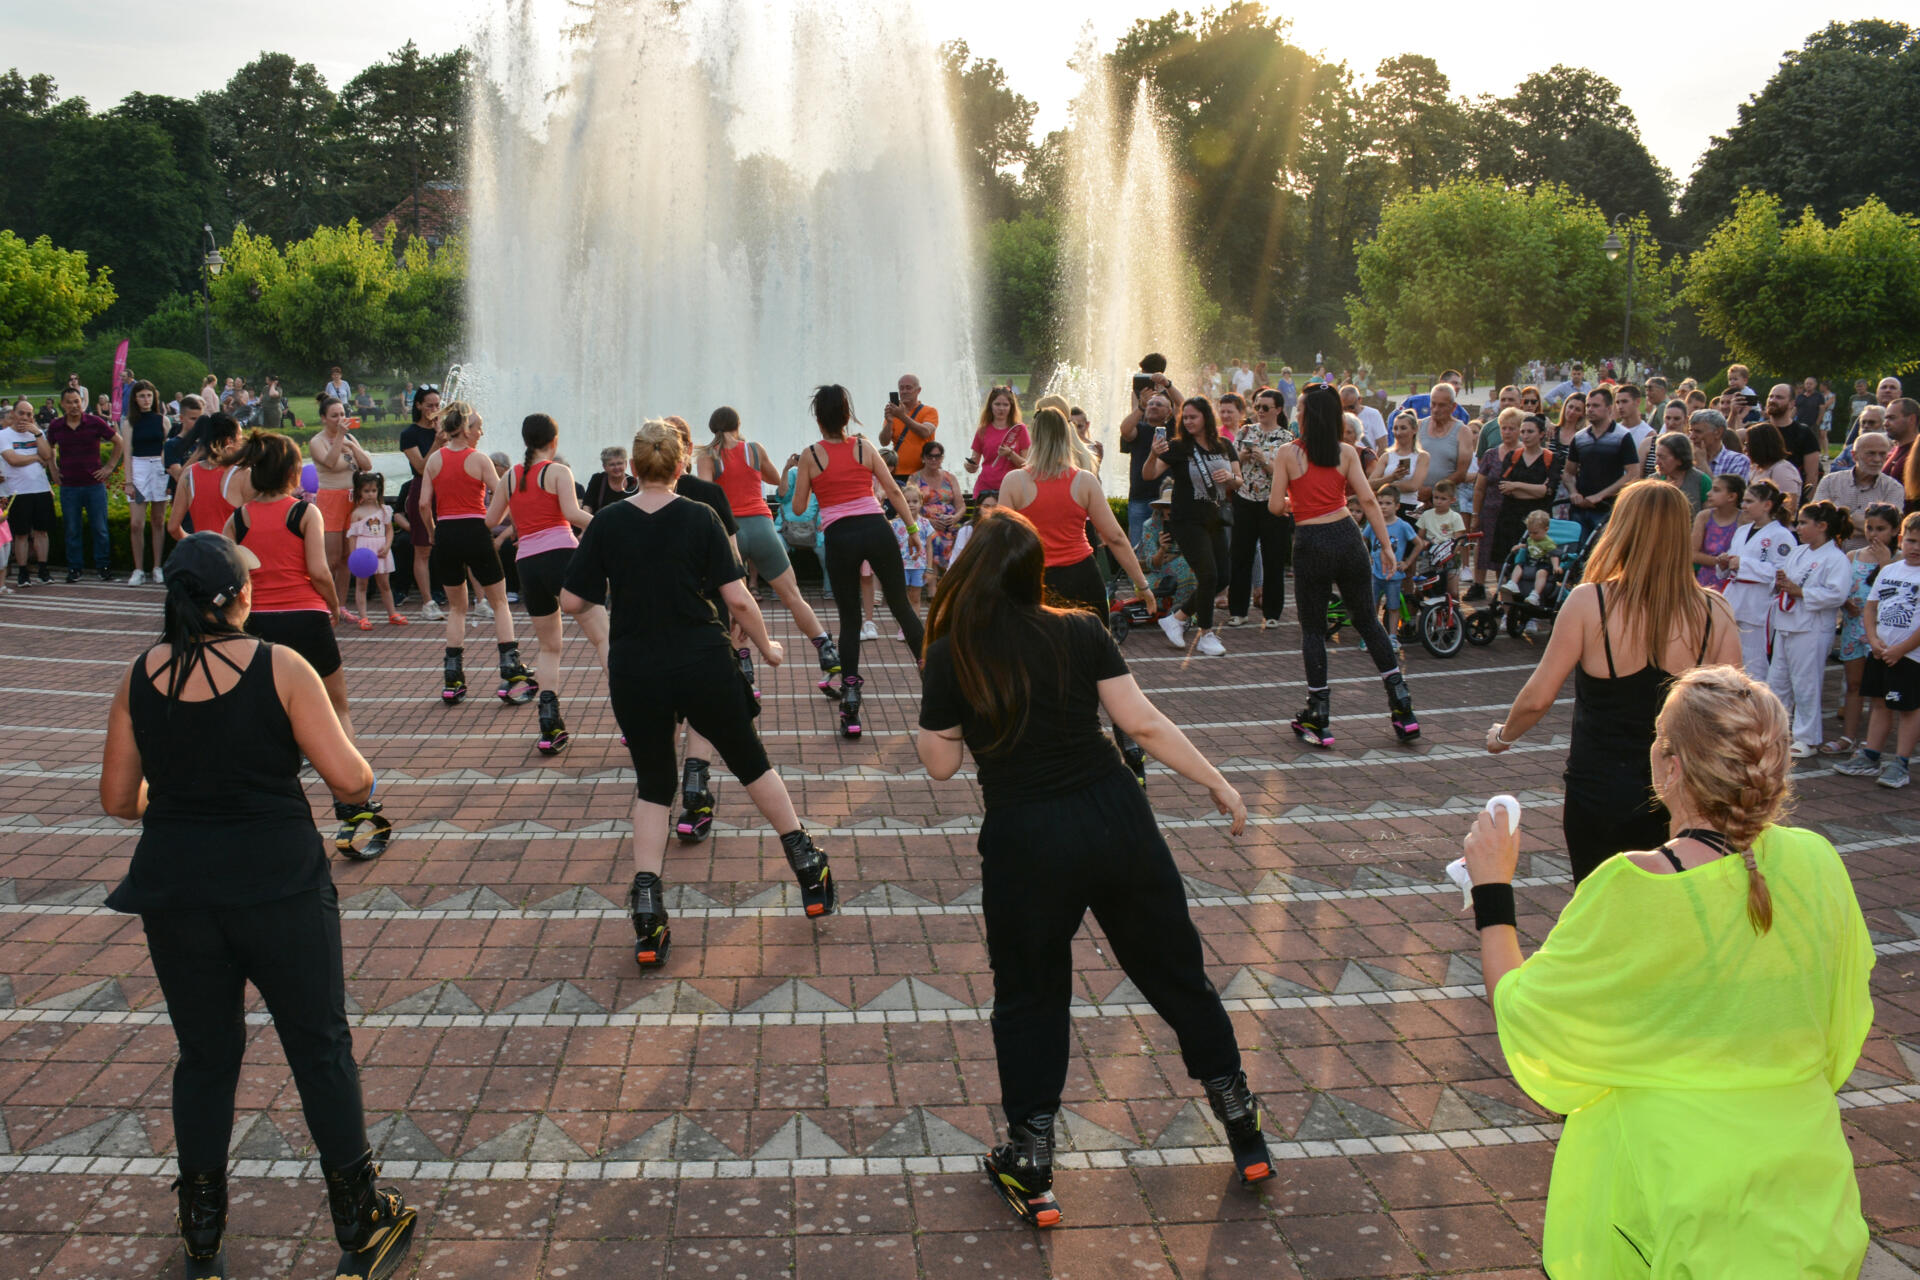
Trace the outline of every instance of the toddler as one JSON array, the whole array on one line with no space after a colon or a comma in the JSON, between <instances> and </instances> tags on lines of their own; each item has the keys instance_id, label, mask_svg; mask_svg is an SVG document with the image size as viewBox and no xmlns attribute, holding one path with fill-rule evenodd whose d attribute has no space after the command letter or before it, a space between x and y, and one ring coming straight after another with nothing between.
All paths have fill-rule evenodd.
<instances>
[{"instance_id":1,"label":"toddler","mask_svg":"<svg viewBox=\"0 0 1920 1280\"><path fill-rule=\"evenodd\" d=\"M372 576L386 610L388 625L407 626L410 620L397 612L391 589L390 576L395 566L391 551L394 533L393 515L384 502L384 477L377 473L357 473L353 479L354 508L347 534L349 558L363 548L373 551L378 559L378 569ZM368 578L360 577L354 582L360 630L371 631L374 625L367 611Z\"/></svg>"},{"instance_id":2,"label":"toddler","mask_svg":"<svg viewBox=\"0 0 1920 1280\"><path fill-rule=\"evenodd\" d=\"M1505 586L1515 595L1520 595L1525 573L1533 569L1533 588L1525 598L1525 604L1540 607L1545 591L1560 571L1558 548L1550 534L1551 513L1544 509L1536 509L1528 514L1525 525L1526 536L1512 553L1513 572Z\"/></svg>"},{"instance_id":3,"label":"toddler","mask_svg":"<svg viewBox=\"0 0 1920 1280\"><path fill-rule=\"evenodd\" d=\"M902 491L906 509L902 516L897 514L891 522L902 557L909 604L917 613L920 609L927 568L927 552L932 540L932 525L921 515L922 497L917 486L910 486ZM909 551L909 530L918 532L919 548L917 553Z\"/></svg>"},{"instance_id":4,"label":"toddler","mask_svg":"<svg viewBox=\"0 0 1920 1280\"><path fill-rule=\"evenodd\" d=\"M1405 578L1409 552L1417 537L1414 527L1399 514L1400 492L1395 485L1388 483L1380 486L1376 495L1386 526L1388 540L1397 561L1393 574L1385 574L1381 543L1370 524L1363 530L1363 540L1367 546L1372 564L1374 607L1383 615L1383 624L1389 637L1396 636L1401 602L1401 584Z\"/></svg>"},{"instance_id":5,"label":"toddler","mask_svg":"<svg viewBox=\"0 0 1920 1280\"><path fill-rule=\"evenodd\" d=\"M1430 552L1439 560L1451 554L1451 543L1466 532L1464 516L1454 508L1458 493L1453 481L1443 480L1432 486L1432 508L1420 514L1415 523L1417 535L1413 550L1416 559ZM1455 571L1450 568L1445 572L1444 589L1449 596L1454 594L1456 582Z\"/></svg>"}]
</instances>

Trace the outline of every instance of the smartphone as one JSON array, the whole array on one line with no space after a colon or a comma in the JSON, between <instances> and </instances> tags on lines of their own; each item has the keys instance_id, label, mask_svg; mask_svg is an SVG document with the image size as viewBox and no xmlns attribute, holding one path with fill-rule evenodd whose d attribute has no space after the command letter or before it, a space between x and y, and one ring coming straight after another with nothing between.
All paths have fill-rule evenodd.
<instances>
[{"instance_id":1,"label":"smartphone","mask_svg":"<svg viewBox=\"0 0 1920 1280\"><path fill-rule=\"evenodd\" d=\"M1155 427L1154 438L1156 442L1163 441L1167 439L1168 434L1166 426Z\"/></svg>"},{"instance_id":2,"label":"smartphone","mask_svg":"<svg viewBox=\"0 0 1920 1280\"><path fill-rule=\"evenodd\" d=\"M901 403L900 396L897 390L889 392L889 403L898 407Z\"/></svg>"}]
</instances>

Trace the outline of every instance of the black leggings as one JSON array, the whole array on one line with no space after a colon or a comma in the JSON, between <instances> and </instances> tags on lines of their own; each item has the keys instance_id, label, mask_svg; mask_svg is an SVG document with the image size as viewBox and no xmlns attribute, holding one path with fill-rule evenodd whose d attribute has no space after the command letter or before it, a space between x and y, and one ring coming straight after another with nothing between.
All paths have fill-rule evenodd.
<instances>
[{"instance_id":1,"label":"black leggings","mask_svg":"<svg viewBox=\"0 0 1920 1280\"><path fill-rule=\"evenodd\" d=\"M1094 613L1105 622L1108 610L1108 600L1105 582L1100 573L1096 557L1090 554L1084 559L1069 565L1047 567L1043 572L1043 584L1048 603L1064 608L1080 608Z\"/></svg>"},{"instance_id":2,"label":"black leggings","mask_svg":"<svg viewBox=\"0 0 1920 1280\"><path fill-rule=\"evenodd\" d=\"M609 673L609 696L636 774L636 795L650 804L671 805L677 793L679 777L675 761L679 720L683 718L692 730L708 740L727 768L744 785L751 785L772 768L753 724L753 698L731 651L724 648L703 652L691 662L666 670L648 670L629 676L616 670Z\"/></svg>"},{"instance_id":3,"label":"black leggings","mask_svg":"<svg viewBox=\"0 0 1920 1280\"><path fill-rule=\"evenodd\" d=\"M1188 599L1176 610L1194 620L1201 630L1213 629L1214 605L1221 570L1229 564L1225 526L1215 513L1195 518L1174 518L1168 525L1180 552L1195 575L1195 587Z\"/></svg>"},{"instance_id":4,"label":"black leggings","mask_svg":"<svg viewBox=\"0 0 1920 1280\"><path fill-rule=\"evenodd\" d=\"M1655 850L1669 839L1669 812L1653 794L1650 781L1646 777L1604 779L1567 777L1563 805L1563 834L1576 886L1604 862L1619 852Z\"/></svg>"},{"instance_id":5,"label":"black leggings","mask_svg":"<svg viewBox=\"0 0 1920 1280\"><path fill-rule=\"evenodd\" d=\"M879 514L871 514L837 519L824 533L826 569L839 615L838 647L843 678L858 675L862 616L861 563L869 566L888 607L905 634L910 651L917 661L925 635L923 621L908 602L900 549L890 524Z\"/></svg>"},{"instance_id":6,"label":"black leggings","mask_svg":"<svg viewBox=\"0 0 1920 1280\"><path fill-rule=\"evenodd\" d=\"M1260 553L1263 568L1262 615L1269 619L1278 618L1285 604L1285 571L1292 558L1293 518L1273 515L1265 500L1250 500L1234 497L1233 502L1234 522L1231 540L1231 567L1228 596L1230 617L1246 617L1250 610L1253 569L1256 551Z\"/></svg>"},{"instance_id":7,"label":"black leggings","mask_svg":"<svg viewBox=\"0 0 1920 1280\"><path fill-rule=\"evenodd\" d=\"M1330 589L1337 586L1351 619L1382 676L1396 671L1398 664L1383 627L1372 609L1372 567L1358 527L1349 519L1343 518L1324 523L1300 525L1295 532L1293 567L1308 689L1316 692L1327 688L1326 615Z\"/></svg>"},{"instance_id":8,"label":"black leggings","mask_svg":"<svg viewBox=\"0 0 1920 1280\"><path fill-rule=\"evenodd\" d=\"M184 1173L216 1173L227 1169L236 1091L246 1045L245 988L250 981L265 1001L300 1095L305 1118L324 1166L337 1169L350 1165L368 1150L361 1091L346 1013L337 890L331 884L277 901L235 908L146 914L142 919L156 973L181 1052L173 1077L172 1108L179 1169Z\"/></svg>"},{"instance_id":9,"label":"black leggings","mask_svg":"<svg viewBox=\"0 0 1920 1280\"><path fill-rule=\"evenodd\" d=\"M1184 887L1141 786L1118 769L1083 789L1027 804L987 808L977 843L982 859L984 921L994 985L992 1025L1005 1114L1010 1124L1057 1111L1069 1066L1074 937L1089 907L1106 934L1115 960L1176 1034L1189 1076L1199 1080L1238 1072L1241 1060L1232 1024L1204 970L1200 941L1187 911Z\"/></svg>"}]
</instances>

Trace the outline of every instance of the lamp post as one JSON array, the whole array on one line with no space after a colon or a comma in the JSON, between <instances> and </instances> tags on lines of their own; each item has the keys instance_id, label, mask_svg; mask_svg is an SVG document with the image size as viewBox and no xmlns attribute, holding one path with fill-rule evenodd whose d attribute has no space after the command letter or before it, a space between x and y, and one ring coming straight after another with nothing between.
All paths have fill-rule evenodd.
<instances>
[{"instance_id":1,"label":"lamp post","mask_svg":"<svg viewBox=\"0 0 1920 1280\"><path fill-rule=\"evenodd\" d=\"M211 303L211 281L220 275L224 267L224 259L215 243L210 224L203 224L203 235L206 248L203 258L204 283L203 298L203 318L207 369L212 372L211 331L210 307Z\"/></svg>"},{"instance_id":2,"label":"lamp post","mask_svg":"<svg viewBox=\"0 0 1920 1280\"><path fill-rule=\"evenodd\" d=\"M1615 215L1608 235L1602 249L1609 261L1617 260L1623 248L1620 232L1624 228L1626 235L1624 248L1627 254L1625 304L1621 360L1619 373L1622 381L1626 380L1629 357L1633 298L1635 253L1639 236L1636 226L1626 221L1625 213Z\"/></svg>"}]
</instances>

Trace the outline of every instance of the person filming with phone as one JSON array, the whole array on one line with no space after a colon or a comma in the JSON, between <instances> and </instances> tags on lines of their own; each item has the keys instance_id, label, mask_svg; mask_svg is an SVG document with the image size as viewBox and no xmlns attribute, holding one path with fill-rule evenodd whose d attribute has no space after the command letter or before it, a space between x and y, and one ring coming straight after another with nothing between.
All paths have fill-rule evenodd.
<instances>
[{"instance_id":1,"label":"person filming with phone","mask_svg":"<svg viewBox=\"0 0 1920 1280\"><path fill-rule=\"evenodd\" d=\"M896 482L904 488L908 481L922 466L922 449L934 440L939 423L939 411L921 401L922 385L917 375L901 374L896 391L889 393L889 402L885 409L880 434L880 446L894 450L896 460L894 468Z\"/></svg>"}]
</instances>

